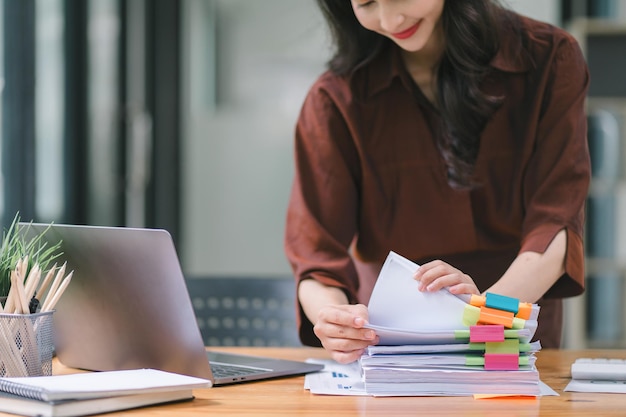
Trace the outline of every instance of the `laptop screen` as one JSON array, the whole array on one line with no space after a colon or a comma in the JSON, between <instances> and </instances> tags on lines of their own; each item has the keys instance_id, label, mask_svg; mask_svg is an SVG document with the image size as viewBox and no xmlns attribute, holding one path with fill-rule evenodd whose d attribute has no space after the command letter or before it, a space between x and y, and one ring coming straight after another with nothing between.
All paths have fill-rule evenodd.
<instances>
[{"instance_id":1,"label":"laptop screen","mask_svg":"<svg viewBox=\"0 0 626 417\"><path fill-rule=\"evenodd\" d=\"M166 230L60 225L52 225L42 237L51 245L62 240L60 262L67 262L67 271L74 271L72 281L58 303L54 314L56 354L62 363L71 367L93 370L107 370L145 368L155 368L205 378L212 379L211 373L204 346L195 318L176 251L170 235ZM50 225L22 223L20 231L33 236L44 231Z\"/></svg>"}]
</instances>

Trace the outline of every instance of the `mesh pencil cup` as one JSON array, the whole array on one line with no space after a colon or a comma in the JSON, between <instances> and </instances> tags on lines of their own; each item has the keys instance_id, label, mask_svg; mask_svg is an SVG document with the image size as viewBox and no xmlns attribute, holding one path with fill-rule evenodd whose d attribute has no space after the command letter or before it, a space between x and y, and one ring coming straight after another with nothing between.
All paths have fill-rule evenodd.
<instances>
[{"instance_id":1,"label":"mesh pencil cup","mask_svg":"<svg viewBox=\"0 0 626 417\"><path fill-rule=\"evenodd\" d=\"M53 320L53 311L43 312L44 313L26 314L0 314L0 377L48 376L52 374L52 360L54 349Z\"/></svg>"}]
</instances>

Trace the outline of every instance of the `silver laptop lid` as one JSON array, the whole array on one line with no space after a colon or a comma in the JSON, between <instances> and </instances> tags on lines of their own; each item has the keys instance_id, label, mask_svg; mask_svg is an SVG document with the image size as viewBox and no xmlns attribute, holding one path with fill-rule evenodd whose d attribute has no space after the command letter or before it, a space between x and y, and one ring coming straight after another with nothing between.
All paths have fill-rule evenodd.
<instances>
[{"instance_id":1,"label":"silver laptop lid","mask_svg":"<svg viewBox=\"0 0 626 417\"><path fill-rule=\"evenodd\" d=\"M62 363L71 367L93 370L131 369L149 367L205 378L213 380L202 339L196 321L171 235L166 230L63 225L53 225L44 235L44 240L53 244L62 240L62 262L67 262L67 271L74 271L72 281L58 303L54 314L56 354ZM23 223L20 230L31 235L43 232L49 225Z\"/></svg>"}]
</instances>

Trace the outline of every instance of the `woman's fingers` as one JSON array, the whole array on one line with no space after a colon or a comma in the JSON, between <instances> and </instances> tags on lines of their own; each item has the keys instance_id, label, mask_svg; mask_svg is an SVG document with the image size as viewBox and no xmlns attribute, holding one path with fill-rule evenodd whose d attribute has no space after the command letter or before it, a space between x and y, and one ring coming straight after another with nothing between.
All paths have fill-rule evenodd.
<instances>
[{"instance_id":1,"label":"woman's fingers","mask_svg":"<svg viewBox=\"0 0 626 417\"><path fill-rule=\"evenodd\" d=\"M356 360L362 355L365 348L370 345L378 342L378 338L373 330L362 327L367 323L367 308L362 305L342 305L340 306L331 306L321 310L319 314L317 322L314 327L314 331L316 335L320 340L325 349L329 351L333 359L341 363L347 363Z\"/></svg>"},{"instance_id":2,"label":"woman's fingers","mask_svg":"<svg viewBox=\"0 0 626 417\"><path fill-rule=\"evenodd\" d=\"M436 260L422 265L415 274L414 277L419 283L419 291L437 291L447 287L453 294L478 294L479 292L473 280L470 276L442 261Z\"/></svg>"}]
</instances>

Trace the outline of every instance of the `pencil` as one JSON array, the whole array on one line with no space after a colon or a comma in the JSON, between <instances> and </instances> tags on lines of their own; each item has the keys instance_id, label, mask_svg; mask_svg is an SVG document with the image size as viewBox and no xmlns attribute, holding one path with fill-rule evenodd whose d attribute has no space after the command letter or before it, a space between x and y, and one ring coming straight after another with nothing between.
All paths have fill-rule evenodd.
<instances>
[{"instance_id":1,"label":"pencil","mask_svg":"<svg viewBox=\"0 0 626 417\"><path fill-rule=\"evenodd\" d=\"M51 269L48 272L38 288L37 289L35 293L38 298L39 298L40 302L44 302L43 301L44 294L54 275L54 273L56 269L56 262Z\"/></svg>"},{"instance_id":2,"label":"pencil","mask_svg":"<svg viewBox=\"0 0 626 417\"><path fill-rule=\"evenodd\" d=\"M14 300L16 296L15 292L17 291L15 287L12 283L12 280L8 295L6 300L4 309L6 313L13 313L15 306L15 302Z\"/></svg>"},{"instance_id":3,"label":"pencil","mask_svg":"<svg viewBox=\"0 0 626 417\"><path fill-rule=\"evenodd\" d=\"M29 312L28 300L26 298L25 291L23 283L19 278L17 273L14 270L11 275L11 281L12 287L15 286L17 291L16 291L18 298L19 303L16 309L17 314L28 314Z\"/></svg>"},{"instance_id":4,"label":"pencil","mask_svg":"<svg viewBox=\"0 0 626 417\"><path fill-rule=\"evenodd\" d=\"M41 275L41 270L39 264L35 264L29 273L24 285L25 289L26 299L29 300L32 298L35 291L39 283Z\"/></svg>"},{"instance_id":5,"label":"pencil","mask_svg":"<svg viewBox=\"0 0 626 417\"><path fill-rule=\"evenodd\" d=\"M45 300L42 305L42 311L46 311L49 303L51 299L56 292L63 278L65 272L66 266L65 262L58 270L56 275L46 296Z\"/></svg>"},{"instance_id":6,"label":"pencil","mask_svg":"<svg viewBox=\"0 0 626 417\"><path fill-rule=\"evenodd\" d=\"M64 292L71 281L73 274L72 270L65 278L61 284L56 291L49 303L48 302L49 297L46 298L46 305L42 308L42 312L45 312L53 310L55 306Z\"/></svg>"}]
</instances>

